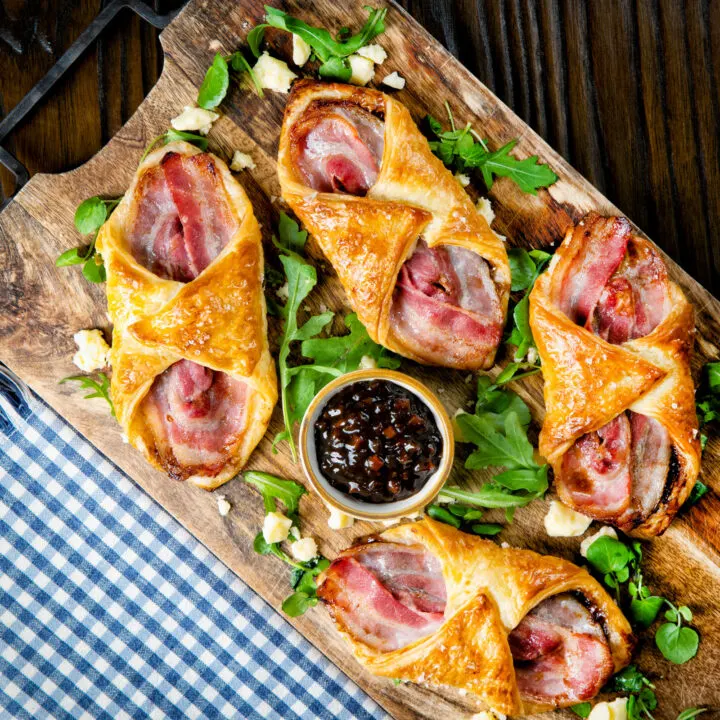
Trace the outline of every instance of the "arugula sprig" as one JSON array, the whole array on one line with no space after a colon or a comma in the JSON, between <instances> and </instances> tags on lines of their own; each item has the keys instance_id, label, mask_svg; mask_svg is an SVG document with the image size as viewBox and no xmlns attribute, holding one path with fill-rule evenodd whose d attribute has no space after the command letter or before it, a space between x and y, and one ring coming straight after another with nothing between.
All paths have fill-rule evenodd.
<instances>
[{"instance_id":1,"label":"arugula sprig","mask_svg":"<svg viewBox=\"0 0 720 720\"><path fill-rule=\"evenodd\" d=\"M248 35L248 44L256 57L260 57L260 46L263 39L265 28L272 27L287 31L301 38L312 48L315 57L322 63L318 69L318 74L322 77L346 82L351 78L352 72L347 58L385 31L384 21L387 13L387 8L377 9L365 7L369 14L368 18L359 33L348 37L350 30L343 27L334 38L328 30L312 26L278 9L265 5L266 15L264 24L256 26Z\"/></svg>"},{"instance_id":2,"label":"arugula sprig","mask_svg":"<svg viewBox=\"0 0 720 720\"><path fill-rule=\"evenodd\" d=\"M472 127L470 123L461 128L456 127L455 121L449 105L446 100L445 105L451 129L446 131L438 120L428 114L425 121L435 139L429 141L430 148L445 164L461 174L469 170L479 170L488 189L492 188L494 177L508 177L524 192L536 195L537 189L547 187L557 181L558 177L547 165L538 162L538 155L519 160L510 154L520 140L514 139L495 151L490 150L487 143Z\"/></svg>"},{"instance_id":3,"label":"arugula sprig","mask_svg":"<svg viewBox=\"0 0 720 720\"><path fill-rule=\"evenodd\" d=\"M478 522L482 517L483 511L476 507L459 503L452 503L445 507L435 504L428 506L426 511L429 516L436 520L450 525L465 532L483 536L493 536L499 534L503 529L503 525L494 523L484 523Z\"/></svg>"},{"instance_id":4,"label":"arugula sprig","mask_svg":"<svg viewBox=\"0 0 720 720\"><path fill-rule=\"evenodd\" d=\"M59 385L68 382L75 382L79 383L82 389L92 391L83 397L86 399L99 398L104 399L109 406L112 416L116 417L114 405L111 398L110 391L110 381L106 374L102 372L98 372L93 375L77 375L65 377L59 381Z\"/></svg>"},{"instance_id":5,"label":"arugula sprig","mask_svg":"<svg viewBox=\"0 0 720 720\"><path fill-rule=\"evenodd\" d=\"M93 234L89 245L70 249L62 253L56 260L55 266L62 267L83 264L82 273L87 280L94 283L100 283L106 281L106 273L102 258L96 250L97 233L122 198L106 199L95 196L84 200L76 210L74 218L75 227L83 235Z\"/></svg>"},{"instance_id":6,"label":"arugula sprig","mask_svg":"<svg viewBox=\"0 0 720 720\"><path fill-rule=\"evenodd\" d=\"M212 110L219 106L226 96L229 86L231 70L237 74L247 73L251 79L258 95L264 97L262 88L252 68L241 51L239 50L227 56L216 53L212 63L206 72L204 79L197 96L197 105L208 110Z\"/></svg>"},{"instance_id":7,"label":"arugula sprig","mask_svg":"<svg viewBox=\"0 0 720 720\"><path fill-rule=\"evenodd\" d=\"M515 508L524 506L538 498L543 497L548 487L548 466L534 461L534 449L527 436L530 414L528 407L517 394L506 388L499 387L486 376L481 376L478 380L477 400L474 414L460 413L455 418L459 442L474 443L477 447L466 460L465 467L471 470L492 467L504 467L505 471L496 475L478 491L474 492L455 487L444 487L440 494L440 502L455 502L485 508L505 508L509 521Z\"/></svg>"},{"instance_id":8,"label":"arugula sprig","mask_svg":"<svg viewBox=\"0 0 720 720\"><path fill-rule=\"evenodd\" d=\"M619 605L623 602L623 587L629 602L628 611L633 624L642 629L647 629L653 624L662 609L666 608L664 615L666 621L657 630L655 636L656 645L664 657L675 664L684 664L697 654L699 643L699 636L696 630L684 624L692 621L693 613L686 605L676 606L668 599L651 593L645 584L641 568L642 548L639 542L633 540L629 545L611 536L601 536L588 547L587 558L592 567L601 574L606 585L614 590Z\"/></svg>"},{"instance_id":9,"label":"arugula sprig","mask_svg":"<svg viewBox=\"0 0 720 720\"><path fill-rule=\"evenodd\" d=\"M290 583L294 592L286 598L282 605L282 610L292 618L301 615L318 603L316 577L330 565L329 560L319 555L308 561L301 562L293 560L281 547L280 543L267 543L261 530L256 536L253 543L253 550L260 555L273 555L292 567ZM265 472L255 471L246 471L242 477L246 482L254 487L260 492L263 499L265 513L276 512L278 500L285 506L285 514L292 519L294 527L299 527L299 500L307 492L302 485L293 481L280 478Z\"/></svg>"},{"instance_id":10,"label":"arugula sprig","mask_svg":"<svg viewBox=\"0 0 720 720\"><path fill-rule=\"evenodd\" d=\"M528 252L524 249L514 248L507 253L511 269L512 291L525 291L523 297L517 302L512 310L512 328L506 340L507 343L516 347L512 361L503 372L500 381L507 382L510 378L517 379L540 371L540 364L529 321L529 296L536 281L549 262L552 256L547 252L535 249ZM521 370L523 371L521 375L516 374Z\"/></svg>"},{"instance_id":11,"label":"arugula sprig","mask_svg":"<svg viewBox=\"0 0 720 720\"><path fill-rule=\"evenodd\" d=\"M298 313L305 299L317 283L316 269L301 255L307 239L307 233L285 213L281 213L278 229L279 238L272 238L280 253L280 260L285 270L288 300L284 306L276 306L283 322L282 335L278 357L281 391L281 400L285 429L276 435L273 446L284 440L288 441L294 461L297 457L292 428L300 421L315 394L333 378L358 368L364 355L373 358L379 367L398 368L400 360L370 339L366 330L355 314L348 315L344 320L350 334L337 337L323 338L315 337L332 323L334 312L328 311L311 317L300 326ZM312 364L290 365L291 344L300 341L302 355L313 360Z\"/></svg>"},{"instance_id":12,"label":"arugula sprig","mask_svg":"<svg viewBox=\"0 0 720 720\"><path fill-rule=\"evenodd\" d=\"M159 144L166 145L172 142L180 141L184 141L194 145L204 152L208 147L208 138L204 136L184 131L179 131L172 128L154 138L147 147L140 159L139 164L143 162L154 148Z\"/></svg>"}]
</instances>

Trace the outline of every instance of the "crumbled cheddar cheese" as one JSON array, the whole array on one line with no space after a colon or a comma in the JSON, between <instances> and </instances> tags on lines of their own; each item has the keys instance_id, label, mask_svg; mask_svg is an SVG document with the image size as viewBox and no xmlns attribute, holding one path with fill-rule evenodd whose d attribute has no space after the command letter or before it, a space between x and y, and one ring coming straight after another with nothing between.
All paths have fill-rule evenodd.
<instances>
[{"instance_id":1,"label":"crumbled cheddar cheese","mask_svg":"<svg viewBox=\"0 0 720 720\"><path fill-rule=\"evenodd\" d=\"M368 355L363 355L360 360L359 365L359 369L372 369L377 368L377 363L374 358Z\"/></svg>"},{"instance_id":2,"label":"crumbled cheddar cheese","mask_svg":"<svg viewBox=\"0 0 720 720\"><path fill-rule=\"evenodd\" d=\"M262 532L264 539L268 544L272 544L285 541L292 526L292 520L281 513L277 512L271 512L265 515Z\"/></svg>"},{"instance_id":3,"label":"crumbled cheddar cheese","mask_svg":"<svg viewBox=\"0 0 720 720\"><path fill-rule=\"evenodd\" d=\"M590 546L598 539L603 536L608 536L617 539L617 532L611 527L607 526L603 526L598 532L584 539L581 543L580 548L580 552L583 557L587 557L587 553Z\"/></svg>"},{"instance_id":4,"label":"crumbled cheddar cheese","mask_svg":"<svg viewBox=\"0 0 720 720\"><path fill-rule=\"evenodd\" d=\"M256 166L254 160L250 155L235 149L230 166L231 171L238 172L247 169L253 170Z\"/></svg>"},{"instance_id":5,"label":"crumbled cheddar cheese","mask_svg":"<svg viewBox=\"0 0 720 720\"><path fill-rule=\"evenodd\" d=\"M483 216L489 225L491 225L495 218L495 214L493 210L490 202L487 197L480 197L476 204L476 209L479 214Z\"/></svg>"},{"instance_id":6,"label":"crumbled cheddar cheese","mask_svg":"<svg viewBox=\"0 0 720 720\"><path fill-rule=\"evenodd\" d=\"M185 106L184 111L178 116L171 120L171 126L178 131L196 131L204 135L208 134L213 123L221 116L217 113L198 107Z\"/></svg>"},{"instance_id":7,"label":"crumbled cheddar cheese","mask_svg":"<svg viewBox=\"0 0 720 720\"><path fill-rule=\"evenodd\" d=\"M591 524L592 519L577 512L556 500L551 500L550 508L544 519L544 523L547 534L552 537L575 537L583 534Z\"/></svg>"},{"instance_id":8,"label":"crumbled cheddar cheese","mask_svg":"<svg viewBox=\"0 0 720 720\"><path fill-rule=\"evenodd\" d=\"M88 373L105 367L109 364L109 354L110 348L106 342L101 331L97 329L90 330L82 330L74 334L73 337L78 349L73 358L74 364L83 371Z\"/></svg>"},{"instance_id":9,"label":"crumbled cheddar cheese","mask_svg":"<svg viewBox=\"0 0 720 720\"><path fill-rule=\"evenodd\" d=\"M292 59L294 64L299 67L305 66L311 54L312 50L309 44L300 37L300 36L293 34L293 55Z\"/></svg>"},{"instance_id":10,"label":"crumbled cheddar cheese","mask_svg":"<svg viewBox=\"0 0 720 720\"><path fill-rule=\"evenodd\" d=\"M380 65L387 59L387 52L378 44L371 44L358 49L357 54L372 61L375 64Z\"/></svg>"},{"instance_id":11,"label":"crumbled cheddar cheese","mask_svg":"<svg viewBox=\"0 0 720 720\"><path fill-rule=\"evenodd\" d=\"M349 82L352 84L364 86L371 81L374 75L374 63L369 59L356 54L348 56L348 59L352 73Z\"/></svg>"},{"instance_id":12,"label":"crumbled cheddar cheese","mask_svg":"<svg viewBox=\"0 0 720 720\"><path fill-rule=\"evenodd\" d=\"M627 698L618 698L611 702L600 702L593 707L587 720L627 720Z\"/></svg>"},{"instance_id":13,"label":"crumbled cheddar cheese","mask_svg":"<svg viewBox=\"0 0 720 720\"><path fill-rule=\"evenodd\" d=\"M406 82L405 78L399 75L397 71L395 71L388 75L382 80L382 84L392 88L400 90L404 89Z\"/></svg>"},{"instance_id":14,"label":"crumbled cheddar cheese","mask_svg":"<svg viewBox=\"0 0 720 720\"><path fill-rule=\"evenodd\" d=\"M298 76L289 69L287 63L278 59L271 57L266 50L257 61L253 69L257 80L262 88L288 94L292 81Z\"/></svg>"},{"instance_id":15,"label":"crumbled cheddar cheese","mask_svg":"<svg viewBox=\"0 0 720 720\"><path fill-rule=\"evenodd\" d=\"M311 537L306 537L292 543L290 547L293 557L300 562L308 562L317 556L318 551L316 541Z\"/></svg>"},{"instance_id":16,"label":"crumbled cheddar cheese","mask_svg":"<svg viewBox=\"0 0 720 720\"><path fill-rule=\"evenodd\" d=\"M330 515L328 521L328 525L331 529L336 530L345 529L351 527L354 523L354 518L332 507L329 507Z\"/></svg>"}]
</instances>

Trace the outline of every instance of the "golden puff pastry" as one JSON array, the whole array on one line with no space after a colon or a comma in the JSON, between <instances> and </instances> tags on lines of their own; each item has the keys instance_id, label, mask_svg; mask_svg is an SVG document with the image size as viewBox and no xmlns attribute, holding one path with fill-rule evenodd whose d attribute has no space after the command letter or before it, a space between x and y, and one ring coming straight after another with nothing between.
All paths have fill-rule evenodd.
<instances>
[{"instance_id":1,"label":"golden puff pastry","mask_svg":"<svg viewBox=\"0 0 720 720\"><path fill-rule=\"evenodd\" d=\"M411 359L428 364L470 369L487 368L492 366L506 316L511 279L506 250L457 181L434 155L403 104L375 90L306 80L295 83L285 112L277 165L283 197L315 238L334 267L348 295L349 302L374 340Z\"/></svg>"},{"instance_id":2,"label":"golden puff pastry","mask_svg":"<svg viewBox=\"0 0 720 720\"><path fill-rule=\"evenodd\" d=\"M114 324L111 357L112 369L111 392L117 417L129 441L153 464L176 479L187 480L210 491L238 473L264 434L277 397L275 368L268 349L265 302L262 286L264 264L260 230L246 194L220 159L182 141L151 152L139 167L127 194L99 232L97 246L105 261L109 315Z\"/></svg>"},{"instance_id":3,"label":"golden puff pastry","mask_svg":"<svg viewBox=\"0 0 720 720\"><path fill-rule=\"evenodd\" d=\"M492 542L428 519L389 528L371 542L344 550L319 579L319 593L359 662L376 675L449 686L476 694L486 707L508 715L523 715L571 705L592 698L613 673L628 665L633 647L631 626L603 588L588 572L564 560L526 550L502 548Z\"/></svg>"},{"instance_id":4,"label":"golden puff pastry","mask_svg":"<svg viewBox=\"0 0 720 720\"><path fill-rule=\"evenodd\" d=\"M634 234L626 218L604 218L592 213L568 232L545 274L538 279L530 297L530 325L542 361L546 415L540 436L539 450L553 466L556 490L564 503L585 514L612 524L640 538L657 535L665 530L690 493L698 475L701 454L690 364L694 335L694 310L679 287L668 279L666 267L652 243Z\"/></svg>"}]
</instances>

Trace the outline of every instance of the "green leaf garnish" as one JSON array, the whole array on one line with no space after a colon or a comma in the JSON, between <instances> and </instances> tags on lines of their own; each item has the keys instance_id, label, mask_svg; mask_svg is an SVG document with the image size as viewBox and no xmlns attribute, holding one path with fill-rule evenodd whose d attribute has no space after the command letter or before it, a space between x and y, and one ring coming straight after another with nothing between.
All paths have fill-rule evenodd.
<instances>
[{"instance_id":1,"label":"green leaf garnish","mask_svg":"<svg viewBox=\"0 0 720 720\"><path fill-rule=\"evenodd\" d=\"M227 60L217 52L212 63L208 69L198 93L197 100L197 105L205 109L211 110L217 107L225 97L229 86L229 70Z\"/></svg>"},{"instance_id":2,"label":"green leaf garnish","mask_svg":"<svg viewBox=\"0 0 720 720\"><path fill-rule=\"evenodd\" d=\"M359 33L353 36L342 39L334 39L328 30L311 26L304 22L278 9L266 5L266 24L290 32L297 35L310 45L316 55L322 63L326 63L332 58L346 58L370 42L385 30L384 20L387 13L387 8L379 9L367 8L369 16ZM344 37L347 33L342 33L340 37Z\"/></svg>"},{"instance_id":3,"label":"green leaf garnish","mask_svg":"<svg viewBox=\"0 0 720 720\"><path fill-rule=\"evenodd\" d=\"M68 382L75 382L79 383L82 389L92 391L83 397L86 399L99 398L105 399L110 409L112 416L115 417L115 411L110 392L110 381L106 374L102 372L97 372L92 375L77 375L65 377L59 381L59 385Z\"/></svg>"},{"instance_id":4,"label":"green leaf garnish","mask_svg":"<svg viewBox=\"0 0 720 720\"><path fill-rule=\"evenodd\" d=\"M688 498L684 504L682 509L686 510L696 504L703 496L709 492L710 488L705 484L699 480L697 480Z\"/></svg>"},{"instance_id":5,"label":"green leaf garnish","mask_svg":"<svg viewBox=\"0 0 720 720\"><path fill-rule=\"evenodd\" d=\"M96 196L87 199L80 204L76 210L74 218L74 223L78 231L85 235L95 232L100 228L107 218L108 210L106 201Z\"/></svg>"},{"instance_id":6,"label":"green leaf garnish","mask_svg":"<svg viewBox=\"0 0 720 720\"><path fill-rule=\"evenodd\" d=\"M268 473L257 471L246 471L242 476L245 482L255 487L261 493L266 513L277 511L276 500L280 501L285 505L287 515L292 518L296 518L299 512L299 500L306 492L305 488L297 482L282 479Z\"/></svg>"},{"instance_id":7,"label":"green leaf garnish","mask_svg":"<svg viewBox=\"0 0 720 720\"><path fill-rule=\"evenodd\" d=\"M55 263L57 267L62 267L80 264L84 263L86 261L88 252L90 248L89 246L84 248L72 248L64 252L57 258Z\"/></svg>"},{"instance_id":8,"label":"green leaf garnish","mask_svg":"<svg viewBox=\"0 0 720 720\"><path fill-rule=\"evenodd\" d=\"M256 58L259 58L261 54L260 46L263 42L265 29L269 25L265 24L260 24L253 28L249 33L247 37L247 42L251 51Z\"/></svg>"},{"instance_id":9,"label":"green leaf garnish","mask_svg":"<svg viewBox=\"0 0 720 720\"><path fill-rule=\"evenodd\" d=\"M692 707L684 710L677 716L676 720L691 720L700 714L707 712L708 708L698 708Z\"/></svg>"},{"instance_id":10,"label":"green leaf garnish","mask_svg":"<svg viewBox=\"0 0 720 720\"><path fill-rule=\"evenodd\" d=\"M615 591L616 600L619 605L623 604L623 585L629 604L629 615L633 623L642 630L652 625L663 607L667 608L664 615L667 622L659 627L655 636L656 644L665 658L676 664L685 663L697 653L699 642L699 635L695 630L682 624L692 622L692 611L685 605L676 606L666 598L652 594L644 584L644 578L640 566L642 555L640 543L634 540L629 546L618 539L608 536L601 536L594 541L587 550L587 558L592 567L603 577L604 583Z\"/></svg>"},{"instance_id":11,"label":"green leaf garnish","mask_svg":"<svg viewBox=\"0 0 720 720\"><path fill-rule=\"evenodd\" d=\"M352 75L352 70L347 59L339 57L331 57L318 68L318 74L321 78L337 80L341 82L348 82Z\"/></svg>"},{"instance_id":12,"label":"green leaf garnish","mask_svg":"<svg viewBox=\"0 0 720 720\"><path fill-rule=\"evenodd\" d=\"M478 448L468 456L465 465L468 469L499 467L507 468L477 491L470 491L455 487L444 487L440 494L440 501L453 501L477 507L510 509L524 506L544 495L548 487L548 466L536 463L534 459L534 449L527 436L527 431L530 421L530 413L527 406L517 394L506 388L497 387L485 375L478 379L478 398L474 414L462 413L455 417L458 442L474 443Z\"/></svg>"},{"instance_id":13,"label":"green leaf garnish","mask_svg":"<svg viewBox=\"0 0 720 720\"><path fill-rule=\"evenodd\" d=\"M537 155L520 160L509 154L519 140L512 140L497 150L490 151L487 144L472 128L469 123L458 131L448 102L446 108L451 127L451 131L443 131L442 126L434 117L427 116L426 123L435 139L429 141L430 149L448 166L460 173L475 169L479 170L488 189L492 188L494 177L508 177L524 192L537 195L537 189L547 187L557 181L557 176L547 165L539 163Z\"/></svg>"},{"instance_id":14,"label":"green leaf garnish","mask_svg":"<svg viewBox=\"0 0 720 720\"><path fill-rule=\"evenodd\" d=\"M577 715L582 718L587 718L590 714L592 707L591 703L587 702L583 702L569 707L573 712Z\"/></svg>"},{"instance_id":15,"label":"green leaf garnish","mask_svg":"<svg viewBox=\"0 0 720 720\"><path fill-rule=\"evenodd\" d=\"M305 592L295 592L283 601L282 605L282 609L289 617L296 617L302 615L309 609L317 605L318 601L317 595L310 595Z\"/></svg>"}]
</instances>

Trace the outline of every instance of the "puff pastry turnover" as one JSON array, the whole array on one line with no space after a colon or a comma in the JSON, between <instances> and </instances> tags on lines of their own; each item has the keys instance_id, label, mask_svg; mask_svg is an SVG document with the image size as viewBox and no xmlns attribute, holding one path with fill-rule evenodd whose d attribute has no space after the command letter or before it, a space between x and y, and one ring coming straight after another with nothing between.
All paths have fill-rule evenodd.
<instances>
[{"instance_id":1,"label":"puff pastry turnover","mask_svg":"<svg viewBox=\"0 0 720 720\"><path fill-rule=\"evenodd\" d=\"M562 559L519 549L503 549L496 544L426 518L420 521L392 527L371 542L345 550L320 577L319 593L360 663L376 675L450 686L476 694L486 706L505 714L522 715L570 705L593 697L612 674L629 663L633 642L630 625L600 584L584 570Z\"/></svg>"},{"instance_id":2,"label":"puff pastry turnover","mask_svg":"<svg viewBox=\"0 0 720 720\"><path fill-rule=\"evenodd\" d=\"M111 392L117 416L130 442L145 454L148 460L174 478L189 481L210 490L232 478L240 470L266 430L277 395L275 369L268 349L265 302L262 288L263 258L260 230L246 194L220 159L183 142L173 143L151 153L139 167L127 194L99 232L97 245L104 258L107 274L108 311L114 325L111 358L112 369Z\"/></svg>"},{"instance_id":3,"label":"puff pastry turnover","mask_svg":"<svg viewBox=\"0 0 720 720\"><path fill-rule=\"evenodd\" d=\"M615 525L630 534L647 538L663 532L690 493L698 475L701 455L690 363L694 332L694 310L679 287L668 279L667 270L654 245L633 233L626 218L589 215L575 227L569 229L547 272L538 279L530 297L530 323L542 362L546 413L538 448L553 466L556 489L562 501L582 513Z\"/></svg>"},{"instance_id":4,"label":"puff pastry turnover","mask_svg":"<svg viewBox=\"0 0 720 720\"><path fill-rule=\"evenodd\" d=\"M407 357L423 363L471 369L491 367L501 337L510 289L510 271L505 248L473 205L466 192L432 152L404 105L376 90L304 80L295 83L285 113L277 164L283 197L309 230L336 270L352 306L374 340Z\"/></svg>"}]
</instances>

